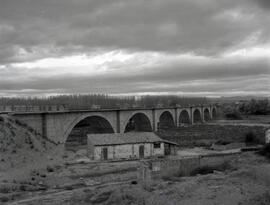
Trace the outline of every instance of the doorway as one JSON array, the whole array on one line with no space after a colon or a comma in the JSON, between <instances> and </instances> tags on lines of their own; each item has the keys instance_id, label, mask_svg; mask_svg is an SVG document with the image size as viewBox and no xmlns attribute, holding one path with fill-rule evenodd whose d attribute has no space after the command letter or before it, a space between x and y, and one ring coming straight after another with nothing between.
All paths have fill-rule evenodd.
<instances>
[{"instance_id":1,"label":"doorway","mask_svg":"<svg viewBox=\"0 0 270 205\"><path fill-rule=\"evenodd\" d=\"M101 155L102 153L102 158L103 160L107 160L108 158L108 148L104 148L103 147L102 151Z\"/></svg>"},{"instance_id":2,"label":"doorway","mask_svg":"<svg viewBox=\"0 0 270 205\"><path fill-rule=\"evenodd\" d=\"M140 145L139 148L139 156L140 158L144 158L144 145Z\"/></svg>"},{"instance_id":3,"label":"doorway","mask_svg":"<svg viewBox=\"0 0 270 205\"><path fill-rule=\"evenodd\" d=\"M165 155L170 155L171 153L171 146L170 145L166 143L164 146L164 149Z\"/></svg>"}]
</instances>

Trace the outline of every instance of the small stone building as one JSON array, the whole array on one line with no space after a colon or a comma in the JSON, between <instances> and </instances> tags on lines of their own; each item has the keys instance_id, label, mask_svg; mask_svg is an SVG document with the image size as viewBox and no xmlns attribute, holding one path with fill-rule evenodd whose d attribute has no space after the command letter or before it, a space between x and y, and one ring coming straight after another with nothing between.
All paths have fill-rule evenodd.
<instances>
[{"instance_id":1,"label":"small stone building","mask_svg":"<svg viewBox=\"0 0 270 205\"><path fill-rule=\"evenodd\" d=\"M87 134L88 140L87 138L88 143L87 150L89 158L93 160L102 160L125 159L130 159L143 158L155 156L165 156L165 144L172 144L177 145L171 142L165 141L158 137L155 133L149 132L129 132L127 133L103 134Z\"/></svg>"}]
</instances>

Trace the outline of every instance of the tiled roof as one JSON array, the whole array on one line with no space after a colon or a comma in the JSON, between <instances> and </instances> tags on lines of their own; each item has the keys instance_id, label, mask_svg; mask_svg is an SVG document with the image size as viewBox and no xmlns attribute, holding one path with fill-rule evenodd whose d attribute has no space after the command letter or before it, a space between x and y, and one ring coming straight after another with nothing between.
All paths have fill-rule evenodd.
<instances>
[{"instance_id":1,"label":"tiled roof","mask_svg":"<svg viewBox=\"0 0 270 205\"><path fill-rule=\"evenodd\" d=\"M125 144L144 143L162 142L163 140L156 135L155 133L151 132L129 132L127 133L123 133L103 134L87 134L88 138L89 141L94 145L108 145Z\"/></svg>"}]
</instances>

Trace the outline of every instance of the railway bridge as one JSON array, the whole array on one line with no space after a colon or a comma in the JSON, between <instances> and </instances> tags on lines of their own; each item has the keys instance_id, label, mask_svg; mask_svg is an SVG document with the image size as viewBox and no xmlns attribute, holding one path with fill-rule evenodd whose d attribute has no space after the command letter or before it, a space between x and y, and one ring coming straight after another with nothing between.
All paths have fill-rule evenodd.
<instances>
[{"instance_id":1,"label":"railway bridge","mask_svg":"<svg viewBox=\"0 0 270 205\"><path fill-rule=\"evenodd\" d=\"M206 122L215 118L217 114L217 107L214 105L197 105L199 106L179 107L157 108L140 108L118 109L107 109L85 110L72 110L58 111L36 112L12 112L6 113L11 117L23 123L45 137L57 143L65 143L72 133L76 132L77 128L86 128L79 130L84 130L85 133L122 133L132 131L156 131L161 128L180 126L183 124L193 124Z\"/></svg>"}]
</instances>

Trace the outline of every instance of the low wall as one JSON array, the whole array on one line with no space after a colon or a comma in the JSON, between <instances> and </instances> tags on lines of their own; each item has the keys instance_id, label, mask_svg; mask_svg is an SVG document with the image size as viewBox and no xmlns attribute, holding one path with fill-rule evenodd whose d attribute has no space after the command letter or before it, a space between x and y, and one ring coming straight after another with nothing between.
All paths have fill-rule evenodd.
<instances>
[{"instance_id":1,"label":"low wall","mask_svg":"<svg viewBox=\"0 0 270 205\"><path fill-rule=\"evenodd\" d=\"M150 161L144 162L142 162L141 168L141 172L146 173L148 169L148 173L150 173L148 177L154 178L158 178L168 176L186 176L190 175L192 171L201 167L210 166L208 167L213 167L221 165L230 161L237 156L241 152L231 152L233 153L219 154L203 155L191 157L175 159L158 159ZM145 174L140 174L141 177L145 176ZM143 181L145 180L140 179Z\"/></svg>"}]
</instances>

